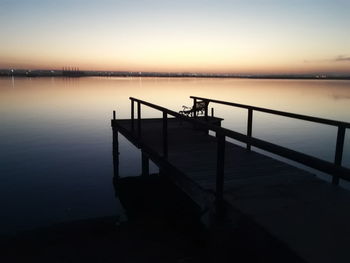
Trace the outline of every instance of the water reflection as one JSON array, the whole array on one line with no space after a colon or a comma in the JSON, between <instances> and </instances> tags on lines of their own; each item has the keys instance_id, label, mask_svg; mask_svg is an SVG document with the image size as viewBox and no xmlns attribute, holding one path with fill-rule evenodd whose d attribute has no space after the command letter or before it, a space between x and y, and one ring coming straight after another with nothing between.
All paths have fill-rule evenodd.
<instances>
[{"instance_id":1,"label":"water reflection","mask_svg":"<svg viewBox=\"0 0 350 263\"><path fill-rule=\"evenodd\" d=\"M5 217L1 218L1 231L7 228L11 231L68 220L91 217L116 213L116 208L113 199L114 192L110 182L113 172L111 151L112 139L110 124L112 110L117 110L117 118L130 118L130 96L140 98L179 111L182 105L191 105L190 95L206 97L326 118L334 119L350 122L350 106L348 98L350 94L350 81L275 80L163 78L92 78L0 78L0 171L2 183L0 185L0 206ZM334 154L335 132L332 128L306 125L265 115L254 115L253 132L254 136L312 154L324 159L332 159ZM132 176L140 174L140 153L121 136L119 141L120 153L120 176ZM225 119L223 126L245 133L247 112L241 109L215 105L215 115ZM344 162L350 168L350 136L347 130L345 141ZM142 116L147 117L161 117L159 112L142 107Z\"/></svg>"},{"instance_id":2,"label":"water reflection","mask_svg":"<svg viewBox=\"0 0 350 263\"><path fill-rule=\"evenodd\" d=\"M11 78L12 88L15 88L15 78L13 75Z\"/></svg>"},{"instance_id":3,"label":"water reflection","mask_svg":"<svg viewBox=\"0 0 350 263\"><path fill-rule=\"evenodd\" d=\"M337 95L333 95L334 100L346 100L350 99L350 95L346 94L345 95L339 94L335 94Z\"/></svg>"}]
</instances>

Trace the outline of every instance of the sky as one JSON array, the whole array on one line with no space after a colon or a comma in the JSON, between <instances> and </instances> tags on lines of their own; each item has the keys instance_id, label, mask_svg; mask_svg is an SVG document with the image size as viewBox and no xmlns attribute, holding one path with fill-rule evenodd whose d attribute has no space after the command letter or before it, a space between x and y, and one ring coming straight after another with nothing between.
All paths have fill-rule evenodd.
<instances>
[{"instance_id":1,"label":"sky","mask_svg":"<svg viewBox=\"0 0 350 263\"><path fill-rule=\"evenodd\" d=\"M0 0L0 68L59 69L65 66L78 67L82 70L113 70L175 72L203 72L248 74L285 73L350 73L350 0L344 0L236 0L123 0L101 0L95 1L81 0Z\"/></svg>"}]
</instances>

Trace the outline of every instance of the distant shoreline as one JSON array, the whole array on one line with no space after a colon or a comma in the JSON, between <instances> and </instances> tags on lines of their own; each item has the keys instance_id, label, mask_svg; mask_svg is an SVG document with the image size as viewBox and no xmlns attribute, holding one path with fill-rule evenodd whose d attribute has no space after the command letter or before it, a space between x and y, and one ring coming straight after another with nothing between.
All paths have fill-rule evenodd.
<instances>
[{"instance_id":1,"label":"distant shoreline","mask_svg":"<svg viewBox=\"0 0 350 263\"><path fill-rule=\"evenodd\" d=\"M25 70L21 69L17 70L0 70L0 77L9 77L13 76L18 77L70 77L74 78L81 77L148 77L171 78L228 78L251 79L290 79L313 80L350 80L350 75L322 74L250 74L252 75L242 74L198 73L178 73L146 72L115 71L91 71L69 70Z\"/></svg>"}]
</instances>

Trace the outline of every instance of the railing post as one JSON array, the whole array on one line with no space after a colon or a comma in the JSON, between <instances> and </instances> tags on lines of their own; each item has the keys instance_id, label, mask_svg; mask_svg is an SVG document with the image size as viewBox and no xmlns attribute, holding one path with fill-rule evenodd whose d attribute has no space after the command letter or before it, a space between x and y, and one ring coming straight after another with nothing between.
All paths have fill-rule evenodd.
<instances>
[{"instance_id":1,"label":"railing post","mask_svg":"<svg viewBox=\"0 0 350 263\"><path fill-rule=\"evenodd\" d=\"M192 109L193 111L193 117L196 118L197 116L196 117L197 106L196 108L197 104L196 106L197 102L197 100L195 97L193 100L193 103L194 101Z\"/></svg>"},{"instance_id":2,"label":"railing post","mask_svg":"<svg viewBox=\"0 0 350 263\"><path fill-rule=\"evenodd\" d=\"M117 119L116 118L116 113L114 109L113 111L113 120Z\"/></svg>"},{"instance_id":3,"label":"railing post","mask_svg":"<svg viewBox=\"0 0 350 263\"><path fill-rule=\"evenodd\" d=\"M250 139L252 135L252 129L253 113L253 109L251 108L248 109L248 113L247 130L247 135ZM247 147L246 147L250 152L251 148L251 144L249 143L247 143Z\"/></svg>"},{"instance_id":4,"label":"railing post","mask_svg":"<svg viewBox=\"0 0 350 263\"><path fill-rule=\"evenodd\" d=\"M131 121L132 131L134 131L134 101L135 100L131 99Z\"/></svg>"},{"instance_id":5,"label":"railing post","mask_svg":"<svg viewBox=\"0 0 350 263\"><path fill-rule=\"evenodd\" d=\"M337 138L336 145L335 155L334 164L337 166L341 166L342 160L343 150L344 146L345 132L346 130L344 126L338 126ZM334 185L338 185L339 183L339 177L334 175L333 176L332 182Z\"/></svg>"},{"instance_id":6,"label":"railing post","mask_svg":"<svg viewBox=\"0 0 350 263\"><path fill-rule=\"evenodd\" d=\"M138 137L141 137L141 104L138 100L137 102L137 121Z\"/></svg>"},{"instance_id":7,"label":"railing post","mask_svg":"<svg viewBox=\"0 0 350 263\"><path fill-rule=\"evenodd\" d=\"M205 114L205 120L209 119L208 118L208 109L209 103L207 100L205 106L206 104L205 109L204 116Z\"/></svg>"},{"instance_id":8,"label":"railing post","mask_svg":"<svg viewBox=\"0 0 350 263\"><path fill-rule=\"evenodd\" d=\"M163 157L166 158L168 157L168 123L167 114L164 110L163 113Z\"/></svg>"},{"instance_id":9,"label":"railing post","mask_svg":"<svg viewBox=\"0 0 350 263\"><path fill-rule=\"evenodd\" d=\"M224 178L224 174L225 154L225 137L226 136L221 133L216 133L217 139L217 159L216 180L216 198L217 204L218 204L222 203L223 199Z\"/></svg>"}]
</instances>

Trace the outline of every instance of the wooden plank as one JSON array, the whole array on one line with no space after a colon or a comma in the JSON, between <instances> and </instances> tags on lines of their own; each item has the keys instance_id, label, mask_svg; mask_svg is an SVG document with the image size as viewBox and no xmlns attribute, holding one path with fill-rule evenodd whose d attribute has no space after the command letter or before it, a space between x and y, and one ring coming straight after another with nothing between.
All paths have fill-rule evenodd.
<instances>
[{"instance_id":1,"label":"wooden plank","mask_svg":"<svg viewBox=\"0 0 350 263\"><path fill-rule=\"evenodd\" d=\"M350 230L347 226L350 219L350 193L340 188L320 180L313 174L253 151L249 151L230 142L225 142L225 160L223 198L232 206L248 216L274 236L286 243L305 260L311 262L349 262L348 250L347 246L350 242ZM132 131L132 124L130 120L113 120L111 125L138 147L142 148L155 163L168 171L172 180L192 198L202 209L206 209L213 200L216 187L216 175L217 171L216 162L217 138L210 136L198 129L194 129L193 125L168 117L167 124L168 159L163 158L164 142L162 135L162 119L141 120L142 132L140 139L136 131Z\"/></svg>"}]
</instances>

